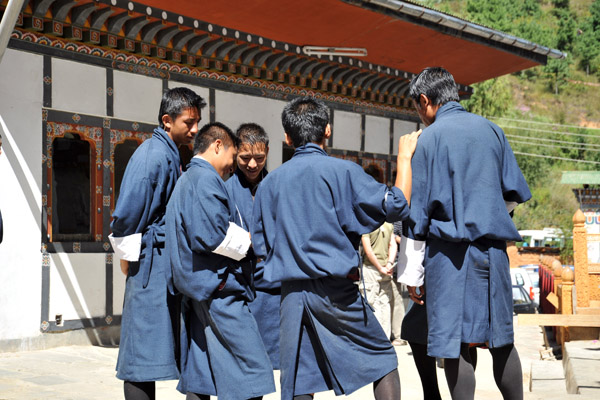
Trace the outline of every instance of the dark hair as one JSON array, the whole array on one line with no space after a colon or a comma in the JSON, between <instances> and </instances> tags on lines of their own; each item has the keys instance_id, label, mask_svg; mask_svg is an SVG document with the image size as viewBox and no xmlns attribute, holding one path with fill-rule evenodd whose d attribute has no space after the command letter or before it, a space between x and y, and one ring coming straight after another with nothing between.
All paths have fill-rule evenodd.
<instances>
[{"instance_id":1,"label":"dark hair","mask_svg":"<svg viewBox=\"0 0 600 400\"><path fill-rule=\"evenodd\" d=\"M254 123L244 123L238 127L236 133L236 137L240 140L240 144L248 144L252 146L261 143L268 147L269 143L269 138L267 134L263 128L259 125Z\"/></svg>"},{"instance_id":2,"label":"dark hair","mask_svg":"<svg viewBox=\"0 0 600 400\"><path fill-rule=\"evenodd\" d=\"M186 108L196 108L199 114L201 109L205 107L206 103L204 99L193 91L184 87L177 87L164 92L162 98L158 118L159 126L164 129L164 125L161 118L166 114L170 116L174 121Z\"/></svg>"},{"instance_id":3,"label":"dark hair","mask_svg":"<svg viewBox=\"0 0 600 400\"><path fill-rule=\"evenodd\" d=\"M286 105L282 113L282 122L285 133L290 137L293 143L294 147L300 147L308 143L322 143L326 128L329 122L329 108L322 102L311 97L295 98Z\"/></svg>"},{"instance_id":4,"label":"dark hair","mask_svg":"<svg viewBox=\"0 0 600 400\"><path fill-rule=\"evenodd\" d=\"M423 94L429 98L433 105L443 105L451 101L459 101L458 89L452 74L442 67L429 67L420 72L417 76L412 79L409 90L409 97L413 99L418 104L420 95Z\"/></svg>"},{"instance_id":5,"label":"dark hair","mask_svg":"<svg viewBox=\"0 0 600 400\"><path fill-rule=\"evenodd\" d=\"M364 171L369 175L373 177L377 182L382 183L383 183L384 178L383 177L383 172L382 168L375 164L369 164L368 166L364 168Z\"/></svg>"},{"instance_id":6,"label":"dark hair","mask_svg":"<svg viewBox=\"0 0 600 400\"><path fill-rule=\"evenodd\" d=\"M232 145L237 148L239 145L239 140L229 128L220 122L215 122L204 125L197 134L194 141L193 151L194 155L204 153L212 143L213 143L218 139L222 140L226 147Z\"/></svg>"}]
</instances>

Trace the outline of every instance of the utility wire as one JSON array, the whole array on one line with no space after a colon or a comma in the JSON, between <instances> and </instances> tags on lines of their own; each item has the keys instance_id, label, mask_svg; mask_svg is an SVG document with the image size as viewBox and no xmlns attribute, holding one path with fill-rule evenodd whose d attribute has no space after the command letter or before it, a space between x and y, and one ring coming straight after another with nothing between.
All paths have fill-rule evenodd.
<instances>
[{"instance_id":1,"label":"utility wire","mask_svg":"<svg viewBox=\"0 0 600 400\"><path fill-rule=\"evenodd\" d=\"M579 148L567 146L560 146L549 144L537 143L533 143L524 141L516 140L512 140L508 141L512 144L512 143L523 144L534 146L539 146L551 148L556 149L567 149L580 151L593 152L600 152L600 149L591 149Z\"/></svg>"},{"instance_id":2,"label":"utility wire","mask_svg":"<svg viewBox=\"0 0 600 400\"><path fill-rule=\"evenodd\" d=\"M511 137L522 139L534 140L546 142L558 143L574 145L583 146L582 150L585 150L585 147L594 148L600 148L600 144L593 144L581 143L569 141L564 141L560 140L543 138L524 136L508 134L505 134L506 137Z\"/></svg>"},{"instance_id":3,"label":"utility wire","mask_svg":"<svg viewBox=\"0 0 600 400\"><path fill-rule=\"evenodd\" d=\"M562 157L549 156L545 155L536 154L528 153L523 152L513 151L514 154L528 156L544 158L551 159L567 161L585 163L596 164L600 164L600 162L595 161L583 160L579 160Z\"/></svg>"},{"instance_id":4,"label":"utility wire","mask_svg":"<svg viewBox=\"0 0 600 400\"><path fill-rule=\"evenodd\" d=\"M504 126L500 125L504 130L509 129L514 129L530 131L537 132L549 133L557 135L575 136L586 137L600 138L600 135L596 134L588 134L568 132L561 131L547 130L532 128L523 127L517 126Z\"/></svg>"}]
</instances>

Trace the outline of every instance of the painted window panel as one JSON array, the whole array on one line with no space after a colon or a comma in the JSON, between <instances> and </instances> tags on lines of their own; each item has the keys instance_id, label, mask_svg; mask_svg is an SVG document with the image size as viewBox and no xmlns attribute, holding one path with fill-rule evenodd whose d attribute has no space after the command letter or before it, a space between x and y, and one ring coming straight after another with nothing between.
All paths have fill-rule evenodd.
<instances>
[{"instance_id":1,"label":"painted window panel","mask_svg":"<svg viewBox=\"0 0 600 400\"><path fill-rule=\"evenodd\" d=\"M386 118L371 116L366 116L365 127L365 151L374 153L385 154L390 154L390 119Z\"/></svg>"},{"instance_id":2,"label":"painted window panel","mask_svg":"<svg viewBox=\"0 0 600 400\"><path fill-rule=\"evenodd\" d=\"M361 141L361 115L359 114L336 110L333 131L333 147L337 149L343 149L356 151L360 151Z\"/></svg>"}]
</instances>

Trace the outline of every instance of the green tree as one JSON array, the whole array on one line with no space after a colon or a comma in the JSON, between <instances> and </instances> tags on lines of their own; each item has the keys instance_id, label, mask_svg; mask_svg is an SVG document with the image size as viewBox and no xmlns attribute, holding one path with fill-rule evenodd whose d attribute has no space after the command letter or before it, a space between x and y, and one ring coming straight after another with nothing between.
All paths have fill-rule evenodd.
<instances>
[{"instance_id":1,"label":"green tree","mask_svg":"<svg viewBox=\"0 0 600 400\"><path fill-rule=\"evenodd\" d=\"M549 84L555 95L559 95L559 89L565 85L569 76L569 59L549 59L546 65L543 69L546 74L550 79Z\"/></svg>"},{"instance_id":2,"label":"green tree","mask_svg":"<svg viewBox=\"0 0 600 400\"><path fill-rule=\"evenodd\" d=\"M470 98L462 101L463 106L470 112L485 116L503 116L512 106L512 95L510 87L505 77L499 77L475 84L473 86L474 91Z\"/></svg>"}]
</instances>

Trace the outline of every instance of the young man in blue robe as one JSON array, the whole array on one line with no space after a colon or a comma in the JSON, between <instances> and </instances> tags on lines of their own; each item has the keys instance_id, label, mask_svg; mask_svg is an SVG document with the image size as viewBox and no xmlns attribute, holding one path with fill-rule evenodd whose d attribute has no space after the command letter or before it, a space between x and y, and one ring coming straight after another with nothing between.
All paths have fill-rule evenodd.
<instances>
[{"instance_id":1,"label":"young man in blue robe","mask_svg":"<svg viewBox=\"0 0 600 400\"><path fill-rule=\"evenodd\" d=\"M121 326L121 333L117 366L117 378L124 380L125 399L130 400L153 399L155 395L155 381L174 379L179 377L175 354L175 330L178 323L178 299L168 292L166 275L170 270L169 260L164 251L165 241L165 214L167 202L181 173L181 168L178 147L192 142L197 132L201 109L207 104L202 98L188 88L174 88L164 93L161 103L158 120L160 125L154 132L151 138L142 143L132 156L127 166L121 185L119 198L113 214L111 241L116 257L121 260L121 269L127 276Z\"/></svg>"},{"instance_id":2,"label":"young man in blue robe","mask_svg":"<svg viewBox=\"0 0 600 400\"><path fill-rule=\"evenodd\" d=\"M287 144L295 148L294 157L264 178L258 189L254 202L252 234L253 247L257 257L264 258L264 278L270 282L281 282L280 360L282 400L312 398L311 393L332 390L338 395L350 393L373 381L376 399L400 399L400 385L394 348L355 284L361 264L358 249L361 235L373 231L385 221L393 222L408 217L411 185L410 161L419 132L404 136L400 142L396 186L390 188L377 182L356 163L329 157L324 149L331 132L328 108L321 101L307 97L294 99L283 109L282 120Z\"/></svg>"},{"instance_id":3,"label":"young man in blue robe","mask_svg":"<svg viewBox=\"0 0 600 400\"><path fill-rule=\"evenodd\" d=\"M259 184L267 174L266 165L269 146L269 139L267 134L261 126L253 123L244 123L237 129L236 135L240 141L240 145L237 155L237 167L235 173L225 182L226 186L237 205L243 220L252 223L252 211L255 194ZM279 310L281 294L281 284L269 282L264 279L264 260L253 257L255 263L254 286L256 291L254 300L249 303L249 308L257 323L264 343L274 369L279 369Z\"/></svg>"},{"instance_id":4,"label":"young man in blue robe","mask_svg":"<svg viewBox=\"0 0 600 400\"><path fill-rule=\"evenodd\" d=\"M423 303L415 288L421 286L421 293L426 293L428 332L428 355L445 359L445 374L453 398L473 399L475 391L474 360L470 358L469 347L476 344L485 344L491 350L495 380L505 399L523 399L523 392L520 359L514 346L512 293L506 242L521 240L509 214L516 205L532 197L503 131L487 119L467 112L458 102L458 91L452 75L441 67L424 69L412 81L408 92L425 127L420 138L412 161L413 177L413 193L410 217L404 224L407 237L405 245L422 259L408 260L408 268L399 279L407 284L412 298L418 303Z\"/></svg>"},{"instance_id":5,"label":"young man in blue robe","mask_svg":"<svg viewBox=\"0 0 600 400\"><path fill-rule=\"evenodd\" d=\"M186 297L184 315L185 326L182 330L182 367L178 390L187 394L187 400L208 399L212 395L224 400L254 399L275 391L272 368L255 321L246 304L254 299L252 283L253 260L246 256L251 244L248 225L226 188L223 178L232 172L238 141L229 128L219 123L211 123L201 129L194 143L194 155L187 169L177 184L167 208L166 225L166 244L172 267L174 286Z\"/></svg>"}]
</instances>

